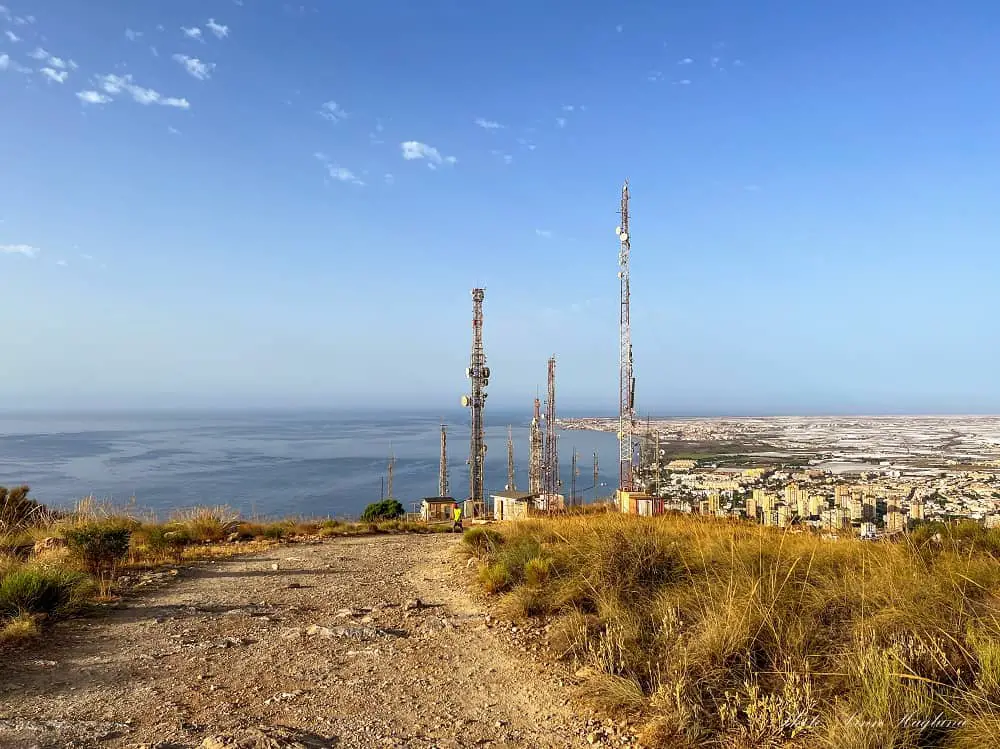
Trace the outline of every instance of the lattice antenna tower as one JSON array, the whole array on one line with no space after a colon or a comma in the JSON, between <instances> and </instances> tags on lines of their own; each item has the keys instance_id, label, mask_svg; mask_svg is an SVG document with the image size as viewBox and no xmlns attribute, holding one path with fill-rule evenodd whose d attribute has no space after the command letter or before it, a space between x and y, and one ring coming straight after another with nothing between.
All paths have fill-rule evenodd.
<instances>
[{"instance_id":1,"label":"lattice antenna tower","mask_svg":"<svg viewBox=\"0 0 1000 749\"><path fill-rule=\"evenodd\" d=\"M554 355L548 361L545 437L544 454L544 492L548 494L557 494L560 487L560 478L558 460L558 451L555 418L555 409L556 387L555 382L556 360Z\"/></svg>"},{"instance_id":2,"label":"lattice antenna tower","mask_svg":"<svg viewBox=\"0 0 1000 749\"><path fill-rule=\"evenodd\" d=\"M481 512L485 505L484 482L484 466L486 449L483 414L485 403L487 397L486 388L489 382L490 371L486 364L483 342L483 305L485 289L475 287L472 291L473 305L473 315L472 324L473 338L470 365L465 372L471 383L470 394L462 396L462 405L470 409L471 425L469 465L470 485L469 498L473 503L473 513Z\"/></svg>"},{"instance_id":3,"label":"lattice antenna tower","mask_svg":"<svg viewBox=\"0 0 1000 749\"><path fill-rule=\"evenodd\" d=\"M507 487L507 491L516 491L515 476L514 444L512 434L512 426L508 424L507 455L507 472L508 476Z\"/></svg>"},{"instance_id":4,"label":"lattice antenna tower","mask_svg":"<svg viewBox=\"0 0 1000 749\"><path fill-rule=\"evenodd\" d=\"M535 397L534 402L534 408L529 435L529 493L536 495L541 494L543 489L542 474L542 463L543 441L541 406L540 398Z\"/></svg>"},{"instance_id":5,"label":"lattice antenna tower","mask_svg":"<svg viewBox=\"0 0 1000 749\"><path fill-rule=\"evenodd\" d=\"M449 480L448 469L447 446L447 433L445 424L442 421L441 428L440 451L439 484L439 497L445 497L449 496Z\"/></svg>"},{"instance_id":6,"label":"lattice antenna tower","mask_svg":"<svg viewBox=\"0 0 1000 749\"><path fill-rule=\"evenodd\" d=\"M629 270L630 248L629 207L629 189L627 179L622 187L621 206L621 225L616 229L620 242L619 264L620 298L619 416L619 488L623 491L634 491L635 434L635 412L634 405L635 383L633 368L630 322L630 283Z\"/></svg>"}]
</instances>

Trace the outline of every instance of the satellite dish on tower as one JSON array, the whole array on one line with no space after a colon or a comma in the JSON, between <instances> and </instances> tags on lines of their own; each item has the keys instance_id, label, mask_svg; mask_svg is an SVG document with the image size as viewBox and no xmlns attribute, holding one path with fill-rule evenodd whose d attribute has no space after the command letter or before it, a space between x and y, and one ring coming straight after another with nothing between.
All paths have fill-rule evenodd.
<instances>
[{"instance_id":1,"label":"satellite dish on tower","mask_svg":"<svg viewBox=\"0 0 1000 749\"><path fill-rule=\"evenodd\" d=\"M469 407L471 402L471 401L468 395L463 395L461 398L461 405L464 407Z\"/></svg>"},{"instance_id":2,"label":"satellite dish on tower","mask_svg":"<svg viewBox=\"0 0 1000 749\"><path fill-rule=\"evenodd\" d=\"M627 232L623 232L620 234L620 238L622 242L627 242L628 240L628 234Z\"/></svg>"}]
</instances>

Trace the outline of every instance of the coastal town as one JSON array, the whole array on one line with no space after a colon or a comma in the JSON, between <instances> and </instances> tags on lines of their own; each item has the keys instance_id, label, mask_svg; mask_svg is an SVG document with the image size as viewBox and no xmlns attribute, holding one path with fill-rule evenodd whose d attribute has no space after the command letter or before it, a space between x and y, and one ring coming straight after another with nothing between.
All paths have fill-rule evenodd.
<instances>
[{"instance_id":1,"label":"coastal town","mask_svg":"<svg viewBox=\"0 0 1000 749\"><path fill-rule=\"evenodd\" d=\"M687 419L651 420L641 426L636 477L647 497L635 511L645 515L671 511L720 517L753 519L764 525L809 529L828 535L852 535L872 539L906 532L923 522L973 519L989 527L1000 527L1000 419L989 417L799 417L743 419ZM610 431L618 425L611 419L563 420L562 428Z\"/></svg>"}]
</instances>

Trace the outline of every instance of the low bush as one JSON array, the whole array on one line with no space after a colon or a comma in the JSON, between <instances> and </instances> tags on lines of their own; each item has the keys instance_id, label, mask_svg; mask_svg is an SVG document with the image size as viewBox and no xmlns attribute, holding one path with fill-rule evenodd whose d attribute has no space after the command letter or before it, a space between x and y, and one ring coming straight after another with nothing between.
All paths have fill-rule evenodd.
<instances>
[{"instance_id":1,"label":"low bush","mask_svg":"<svg viewBox=\"0 0 1000 749\"><path fill-rule=\"evenodd\" d=\"M65 535L71 553L83 563L88 572L98 579L102 595L108 595L112 579L128 553L130 545L131 529L114 524L94 523L67 529Z\"/></svg>"},{"instance_id":2,"label":"low bush","mask_svg":"<svg viewBox=\"0 0 1000 749\"><path fill-rule=\"evenodd\" d=\"M504 536L496 530L485 526L473 526L464 532L463 537L463 543L471 549L475 554L480 555L492 553L504 542Z\"/></svg>"},{"instance_id":3,"label":"low bush","mask_svg":"<svg viewBox=\"0 0 1000 749\"><path fill-rule=\"evenodd\" d=\"M225 506L194 508L176 513L172 519L171 526L184 530L192 543L212 543L224 541L240 526L240 514Z\"/></svg>"},{"instance_id":4,"label":"low bush","mask_svg":"<svg viewBox=\"0 0 1000 749\"><path fill-rule=\"evenodd\" d=\"M405 510L402 504L394 499L385 499L380 502L369 504L365 509L360 519L365 522L372 522L388 520L392 520L405 516Z\"/></svg>"},{"instance_id":5,"label":"low bush","mask_svg":"<svg viewBox=\"0 0 1000 749\"><path fill-rule=\"evenodd\" d=\"M56 617L70 612L78 605L88 589L87 579L82 573L62 568L49 568L26 565L9 570L0 576L0 620L10 619L22 614Z\"/></svg>"}]
</instances>

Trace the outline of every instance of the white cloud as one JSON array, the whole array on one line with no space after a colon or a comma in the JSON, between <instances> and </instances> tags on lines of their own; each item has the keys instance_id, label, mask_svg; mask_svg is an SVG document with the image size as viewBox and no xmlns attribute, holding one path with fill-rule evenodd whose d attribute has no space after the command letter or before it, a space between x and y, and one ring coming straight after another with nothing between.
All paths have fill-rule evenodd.
<instances>
[{"instance_id":1,"label":"white cloud","mask_svg":"<svg viewBox=\"0 0 1000 749\"><path fill-rule=\"evenodd\" d=\"M498 122L481 118L477 118L474 122L476 125L484 129L491 130L502 129L504 126Z\"/></svg>"},{"instance_id":2,"label":"white cloud","mask_svg":"<svg viewBox=\"0 0 1000 749\"><path fill-rule=\"evenodd\" d=\"M537 146L529 141L523 138L517 139L517 143L531 151L535 150Z\"/></svg>"},{"instance_id":3,"label":"white cloud","mask_svg":"<svg viewBox=\"0 0 1000 749\"><path fill-rule=\"evenodd\" d=\"M167 130L169 134L175 135L179 135L180 131L176 128L172 126L168 126Z\"/></svg>"},{"instance_id":4,"label":"white cloud","mask_svg":"<svg viewBox=\"0 0 1000 749\"><path fill-rule=\"evenodd\" d=\"M513 160L513 156L509 154L503 154L502 158L505 164L511 164Z\"/></svg>"},{"instance_id":5,"label":"white cloud","mask_svg":"<svg viewBox=\"0 0 1000 749\"><path fill-rule=\"evenodd\" d=\"M683 79L677 82L679 85L683 85L686 86L691 84L691 80L687 79Z\"/></svg>"},{"instance_id":6,"label":"white cloud","mask_svg":"<svg viewBox=\"0 0 1000 749\"><path fill-rule=\"evenodd\" d=\"M93 256L89 254L81 254L81 258L85 260L89 261L93 260Z\"/></svg>"},{"instance_id":7,"label":"white cloud","mask_svg":"<svg viewBox=\"0 0 1000 749\"><path fill-rule=\"evenodd\" d=\"M744 62L740 59L736 59L733 61L733 65L737 67L741 67L744 66Z\"/></svg>"},{"instance_id":8,"label":"white cloud","mask_svg":"<svg viewBox=\"0 0 1000 749\"><path fill-rule=\"evenodd\" d=\"M45 60L49 58L49 53L44 49L40 47L35 47L37 48L28 55L37 60Z\"/></svg>"},{"instance_id":9,"label":"white cloud","mask_svg":"<svg viewBox=\"0 0 1000 749\"><path fill-rule=\"evenodd\" d=\"M647 75L647 80L650 82L657 82L663 79L663 73L660 71L653 71Z\"/></svg>"},{"instance_id":10,"label":"white cloud","mask_svg":"<svg viewBox=\"0 0 1000 749\"><path fill-rule=\"evenodd\" d=\"M678 61L677 65L689 65L694 63L693 59L689 57L687 57Z\"/></svg>"},{"instance_id":11,"label":"white cloud","mask_svg":"<svg viewBox=\"0 0 1000 749\"><path fill-rule=\"evenodd\" d=\"M182 32L186 37L197 40L202 40L202 32L200 28L196 27L186 28L188 27L181 27Z\"/></svg>"},{"instance_id":12,"label":"white cloud","mask_svg":"<svg viewBox=\"0 0 1000 749\"><path fill-rule=\"evenodd\" d=\"M319 113L323 118L335 123L345 119L348 115L336 102L331 100L326 102L322 105Z\"/></svg>"},{"instance_id":13,"label":"white cloud","mask_svg":"<svg viewBox=\"0 0 1000 749\"><path fill-rule=\"evenodd\" d=\"M76 94L81 101L86 104L105 104L112 101L111 97L93 90L87 90L85 91L81 91Z\"/></svg>"},{"instance_id":14,"label":"white cloud","mask_svg":"<svg viewBox=\"0 0 1000 749\"><path fill-rule=\"evenodd\" d=\"M20 42L21 38L11 31L7 30L5 34L9 40L13 43Z\"/></svg>"},{"instance_id":15,"label":"white cloud","mask_svg":"<svg viewBox=\"0 0 1000 749\"><path fill-rule=\"evenodd\" d=\"M394 184L394 176L390 173L385 173L384 178L385 184L390 185Z\"/></svg>"},{"instance_id":16,"label":"white cloud","mask_svg":"<svg viewBox=\"0 0 1000 749\"><path fill-rule=\"evenodd\" d=\"M12 244L8 245L0 245L0 254L20 254L26 257L31 258L35 257L40 251L37 247L25 244Z\"/></svg>"},{"instance_id":17,"label":"white cloud","mask_svg":"<svg viewBox=\"0 0 1000 749\"><path fill-rule=\"evenodd\" d=\"M563 128L565 127L567 123L567 119L563 117L559 117L555 119L556 123L559 128Z\"/></svg>"},{"instance_id":18,"label":"white cloud","mask_svg":"<svg viewBox=\"0 0 1000 749\"><path fill-rule=\"evenodd\" d=\"M32 72L30 68L21 65L15 61L14 61L6 54L0 54L0 71L11 70L15 72L27 74Z\"/></svg>"},{"instance_id":19,"label":"white cloud","mask_svg":"<svg viewBox=\"0 0 1000 749\"><path fill-rule=\"evenodd\" d=\"M228 26L219 24L215 22L214 18L210 18L206 25L206 26L217 38L221 39L227 37L229 33L229 29Z\"/></svg>"},{"instance_id":20,"label":"white cloud","mask_svg":"<svg viewBox=\"0 0 1000 749\"><path fill-rule=\"evenodd\" d=\"M35 16L31 15L23 17L16 16L12 19L15 25L21 25L34 24L36 20Z\"/></svg>"},{"instance_id":21,"label":"white cloud","mask_svg":"<svg viewBox=\"0 0 1000 749\"><path fill-rule=\"evenodd\" d=\"M150 46L150 51L154 57L159 57L159 53L157 47L154 46Z\"/></svg>"},{"instance_id":22,"label":"white cloud","mask_svg":"<svg viewBox=\"0 0 1000 749\"><path fill-rule=\"evenodd\" d=\"M143 36L143 32L134 31L130 28L127 28L124 33L126 38L130 41L135 41L139 38Z\"/></svg>"},{"instance_id":23,"label":"white cloud","mask_svg":"<svg viewBox=\"0 0 1000 749\"><path fill-rule=\"evenodd\" d=\"M8 20L11 16L9 9L5 5L0 5L0 16Z\"/></svg>"},{"instance_id":24,"label":"white cloud","mask_svg":"<svg viewBox=\"0 0 1000 749\"><path fill-rule=\"evenodd\" d=\"M448 164L452 165L456 163L457 163L457 158L454 156L448 156L444 159L447 164Z\"/></svg>"},{"instance_id":25,"label":"white cloud","mask_svg":"<svg viewBox=\"0 0 1000 749\"><path fill-rule=\"evenodd\" d=\"M572 112L577 108L573 105L562 105L562 110L566 112Z\"/></svg>"},{"instance_id":26,"label":"white cloud","mask_svg":"<svg viewBox=\"0 0 1000 749\"><path fill-rule=\"evenodd\" d=\"M56 265L59 266L63 267L67 266L67 261L62 259L57 261L56 260Z\"/></svg>"},{"instance_id":27,"label":"white cloud","mask_svg":"<svg viewBox=\"0 0 1000 749\"><path fill-rule=\"evenodd\" d=\"M416 141L407 141L400 144L403 158L406 160L426 160L428 168L435 170L439 166L443 164L453 165L457 162L457 158L453 156L442 156L438 149L424 143Z\"/></svg>"},{"instance_id":28,"label":"white cloud","mask_svg":"<svg viewBox=\"0 0 1000 749\"><path fill-rule=\"evenodd\" d=\"M313 156L323 164L329 176L338 181L364 186L365 183L356 176L351 170L333 163L330 159L328 155L322 152L316 152Z\"/></svg>"},{"instance_id":29,"label":"white cloud","mask_svg":"<svg viewBox=\"0 0 1000 749\"><path fill-rule=\"evenodd\" d=\"M212 71L215 67L215 63L206 63L196 58L181 54L174 54L173 59L183 66L189 74L199 80L205 80L209 78Z\"/></svg>"},{"instance_id":30,"label":"white cloud","mask_svg":"<svg viewBox=\"0 0 1000 749\"><path fill-rule=\"evenodd\" d=\"M710 60L710 63L713 68L718 68L721 62L721 58L717 56L713 56Z\"/></svg>"},{"instance_id":31,"label":"white cloud","mask_svg":"<svg viewBox=\"0 0 1000 749\"><path fill-rule=\"evenodd\" d=\"M550 230L536 229L535 232L537 236L544 238L550 238L553 236L553 232Z\"/></svg>"},{"instance_id":32,"label":"white cloud","mask_svg":"<svg viewBox=\"0 0 1000 749\"><path fill-rule=\"evenodd\" d=\"M97 76L98 84L103 91L112 96L116 96L126 92L135 102L145 105L156 103L165 106L186 109L190 108L189 102L185 98L162 97L160 93L152 89L142 87L134 83L131 74L120 76L113 74Z\"/></svg>"},{"instance_id":33,"label":"white cloud","mask_svg":"<svg viewBox=\"0 0 1000 749\"><path fill-rule=\"evenodd\" d=\"M69 74L67 71L57 71L52 68L46 67L39 70L48 80L61 84L65 82Z\"/></svg>"}]
</instances>

